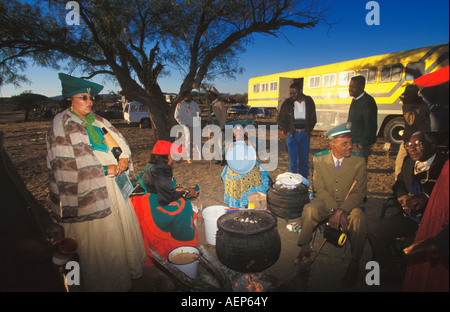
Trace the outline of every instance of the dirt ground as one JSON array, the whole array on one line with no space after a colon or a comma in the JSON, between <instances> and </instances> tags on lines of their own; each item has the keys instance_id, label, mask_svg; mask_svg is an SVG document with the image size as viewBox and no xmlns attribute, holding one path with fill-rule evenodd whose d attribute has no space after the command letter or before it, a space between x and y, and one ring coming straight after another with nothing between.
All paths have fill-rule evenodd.
<instances>
[{"instance_id":1,"label":"dirt ground","mask_svg":"<svg viewBox=\"0 0 450 312\"><path fill-rule=\"evenodd\" d=\"M29 190L44 207L49 207L49 198L48 179L45 163L45 136L51 120L37 119L23 123L23 115L10 112L0 112L0 129L5 135L5 148ZM281 238L282 248L279 260L263 272L267 278L273 282L267 291L307 291L311 292L346 291L340 287L340 280L345 272L350 258L350 247L338 248L327 243L311 268L308 284L306 288L296 285L281 288L280 285L284 285L292 278L294 271L293 261L298 253L297 240L298 235L286 229L286 220L278 218L278 230ZM195 183L200 187L201 195L193 201L193 204L204 209L210 206L223 204L223 185L221 174L224 167L201 159L190 164L184 161L178 162L174 165L174 175L181 186L189 186ZM379 215L383 200L390 195L390 187L394 182L393 172L397 148L392 146L388 151L383 148L386 142L380 137L374 145L368 164L368 198L366 206L366 214L372 218ZM131 148L134 167L137 174L147 167L150 152L156 139L152 129L142 129L127 124L122 120L111 120L127 140ZM145 267L144 276L134 282L132 291L164 291L187 290L159 267ZM370 271L365 269L365 265L371 258L371 250L367 242L362 259L358 284L351 291L375 292L380 291L399 291L392 285L366 285L365 276ZM285 138L278 133L278 145L279 155L277 169L268 173L274 181L279 173L288 172L288 159ZM327 149L329 145L321 132L313 132L311 140L310 165L314 153ZM203 220L200 212L198 226L200 243L211 255L215 256L215 247L206 243ZM322 235L318 232L313 251L317 251L323 239ZM260 119L254 123L269 123L274 120ZM289 220L299 222L301 219Z\"/></svg>"}]
</instances>

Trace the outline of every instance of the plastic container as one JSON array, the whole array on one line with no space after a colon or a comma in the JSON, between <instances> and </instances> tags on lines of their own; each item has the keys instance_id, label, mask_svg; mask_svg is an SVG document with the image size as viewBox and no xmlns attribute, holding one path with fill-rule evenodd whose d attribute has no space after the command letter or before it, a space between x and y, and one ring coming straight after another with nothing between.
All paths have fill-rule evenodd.
<instances>
[{"instance_id":1,"label":"plastic container","mask_svg":"<svg viewBox=\"0 0 450 312\"><path fill-rule=\"evenodd\" d=\"M227 212L226 210L227 206L223 206L220 205L216 206L210 206L206 208L202 211L202 215L204 220L205 230L206 241L208 244L215 245L216 243L216 234L218 229L217 226L217 222L218 218Z\"/></svg>"},{"instance_id":2,"label":"plastic container","mask_svg":"<svg viewBox=\"0 0 450 312\"><path fill-rule=\"evenodd\" d=\"M169 253L168 258L169 262L192 279L195 279L197 276L200 253L198 249L194 247L186 246L176 248Z\"/></svg>"},{"instance_id":3,"label":"plastic container","mask_svg":"<svg viewBox=\"0 0 450 312\"><path fill-rule=\"evenodd\" d=\"M286 228L290 231L296 233L300 233L302 226L295 222L292 222L288 224L287 223Z\"/></svg>"}]
</instances>

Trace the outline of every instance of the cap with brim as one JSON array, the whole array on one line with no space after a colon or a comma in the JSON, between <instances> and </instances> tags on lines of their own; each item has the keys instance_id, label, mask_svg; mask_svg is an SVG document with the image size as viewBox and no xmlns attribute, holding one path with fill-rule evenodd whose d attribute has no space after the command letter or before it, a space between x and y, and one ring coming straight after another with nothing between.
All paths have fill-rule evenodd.
<instances>
[{"instance_id":1,"label":"cap with brim","mask_svg":"<svg viewBox=\"0 0 450 312\"><path fill-rule=\"evenodd\" d=\"M103 88L103 86L99 84L85 80L81 78L74 77L63 73L59 73L58 76L61 81L62 91L62 95L65 99L74 95L78 94L87 93L93 96L98 95Z\"/></svg>"},{"instance_id":2,"label":"cap with brim","mask_svg":"<svg viewBox=\"0 0 450 312\"><path fill-rule=\"evenodd\" d=\"M332 139L337 136L347 133L351 133L351 122L345 122L347 123L343 123L331 129L324 133L324 136L331 140Z\"/></svg>"},{"instance_id":3,"label":"cap with brim","mask_svg":"<svg viewBox=\"0 0 450 312\"><path fill-rule=\"evenodd\" d=\"M404 92L400 95L405 96L411 96L418 95L419 91L419 87L417 85L414 84L406 86Z\"/></svg>"},{"instance_id":4,"label":"cap with brim","mask_svg":"<svg viewBox=\"0 0 450 312\"><path fill-rule=\"evenodd\" d=\"M256 152L253 147L246 144L245 141L238 141L233 144L233 146L228 149L225 155L226 160L229 167L235 172L239 174L246 174L252 170L256 163Z\"/></svg>"},{"instance_id":5,"label":"cap with brim","mask_svg":"<svg viewBox=\"0 0 450 312\"><path fill-rule=\"evenodd\" d=\"M186 151L186 148L183 147L164 140L161 140L157 141L153 148L153 154L159 155L180 154Z\"/></svg>"}]
</instances>

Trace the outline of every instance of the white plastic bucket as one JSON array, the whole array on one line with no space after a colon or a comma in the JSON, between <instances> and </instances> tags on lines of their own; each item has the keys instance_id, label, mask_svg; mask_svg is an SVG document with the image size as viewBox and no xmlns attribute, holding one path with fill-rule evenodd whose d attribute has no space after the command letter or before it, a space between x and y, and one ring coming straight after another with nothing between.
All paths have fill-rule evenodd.
<instances>
[{"instance_id":1,"label":"white plastic bucket","mask_svg":"<svg viewBox=\"0 0 450 312\"><path fill-rule=\"evenodd\" d=\"M226 208L228 208L227 206L223 206L217 205L219 206L210 206L206 208L202 211L202 215L204 220L206 240L208 244L215 245L216 243L217 222L217 219L222 215L226 213Z\"/></svg>"},{"instance_id":2,"label":"white plastic bucket","mask_svg":"<svg viewBox=\"0 0 450 312\"><path fill-rule=\"evenodd\" d=\"M184 246L176 248L169 253L168 258L169 262L183 272L192 279L195 279L197 276L198 265L199 261L200 253L198 249L194 247ZM178 256L184 253L193 254L197 256L196 258L191 260L190 262L183 264L178 264L173 262L176 256Z\"/></svg>"}]
</instances>

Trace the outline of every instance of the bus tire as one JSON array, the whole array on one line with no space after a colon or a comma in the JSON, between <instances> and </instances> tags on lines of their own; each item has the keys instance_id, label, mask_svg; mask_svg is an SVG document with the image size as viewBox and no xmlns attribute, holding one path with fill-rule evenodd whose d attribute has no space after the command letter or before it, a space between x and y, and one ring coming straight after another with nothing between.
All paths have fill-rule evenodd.
<instances>
[{"instance_id":1,"label":"bus tire","mask_svg":"<svg viewBox=\"0 0 450 312\"><path fill-rule=\"evenodd\" d=\"M388 122L384 128L384 138L389 142L393 144L402 144L403 140L402 141L402 136L405 129L405 121L403 117L397 117L392 119Z\"/></svg>"},{"instance_id":2,"label":"bus tire","mask_svg":"<svg viewBox=\"0 0 450 312\"><path fill-rule=\"evenodd\" d=\"M139 127L141 128L151 128L151 123L149 118L144 118L140 120Z\"/></svg>"}]
</instances>

